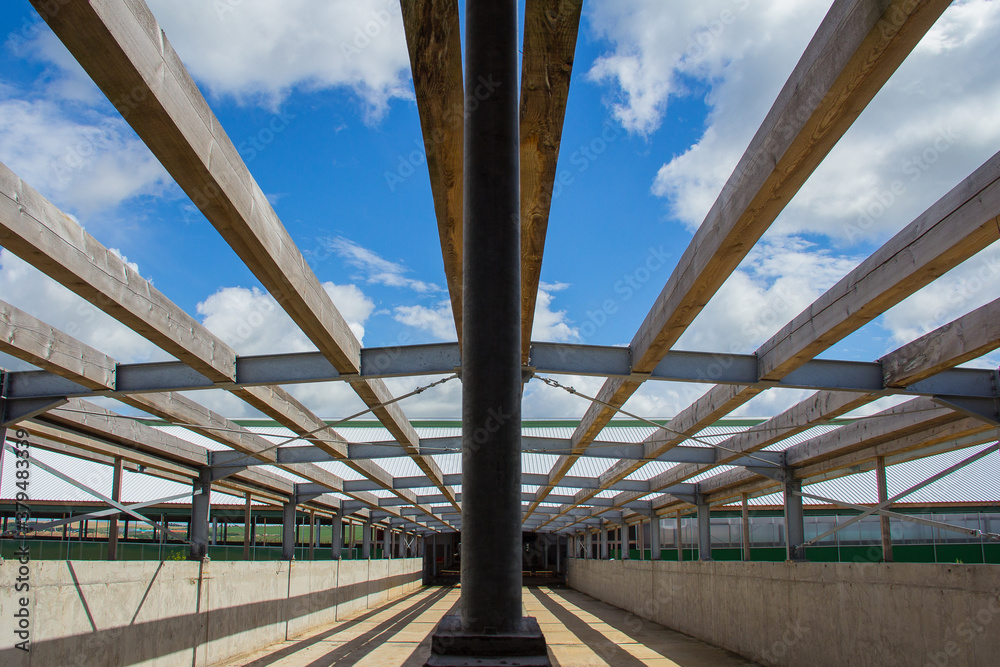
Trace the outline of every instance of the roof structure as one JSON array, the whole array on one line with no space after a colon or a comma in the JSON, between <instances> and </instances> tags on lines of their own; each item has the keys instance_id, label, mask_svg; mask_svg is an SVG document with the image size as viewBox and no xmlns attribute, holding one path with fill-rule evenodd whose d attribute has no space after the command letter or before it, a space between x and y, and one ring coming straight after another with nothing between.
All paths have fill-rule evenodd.
<instances>
[{"instance_id":1,"label":"roof structure","mask_svg":"<svg viewBox=\"0 0 1000 667\"><path fill-rule=\"evenodd\" d=\"M1000 506L1000 457L990 455L908 496L900 505L935 506ZM983 451L985 444L963 450L953 450L918 458L901 457L886 468L889 494L900 492L946 470L970 454ZM46 449L47 441L40 441L33 457L108 496L112 491L113 467L109 461L90 460ZM826 479L810 487L810 493L870 505L878 503L875 470L843 469L843 475ZM125 471L121 494L124 503L142 503L186 493L188 485L164 476L155 468ZM36 503L94 502L94 496L42 470L32 478L32 500ZM392 439L387 429L376 423L359 423L340 429L349 443L385 442ZM576 462L572 474L592 482L614 464L616 459L583 456ZM395 480L419 477L420 471L407 456L376 460ZM523 465L527 477L547 475L558 460L557 454L525 453ZM604 432L618 443L640 443L653 429L642 426L617 426L614 421ZM415 427L422 441L433 443L438 438L453 438L461 434L461 422L443 422L437 427ZM781 451L842 426L823 424L769 446L766 451ZM0 501L12 501L17 493L15 458L7 457L1 475ZM696 435L709 441L747 428L745 420L723 420ZM572 429L565 426L549 426L536 422L524 430L527 437L567 438ZM156 429L219 452L223 447L177 426L157 425ZM245 427L276 443L294 435L285 428L253 424L255 420L246 420ZM763 489L748 494L751 507L781 507L781 493ZM628 481L646 481L670 469L673 463L654 461L632 474ZM433 454L432 458L446 475L461 474L461 454ZM317 463L321 467L352 482L365 479L362 475L335 461ZM219 491L212 496L213 505L243 505L243 498ZM274 466L258 467L290 481L304 483L305 479ZM722 466L690 479L695 483L732 467ZM558 488L559 494L576 494L584 489L565 485ZM536 494L540 485L524 483L522 493ZM805 505L830 507L829 503L806 497ZM431 487L414 488L418 497L433 494ZM371 492L379 498L393 497L388 491L376 489ZM614 490L600 491L595 498L614 498ZM687 440L681 446L709 448L697 441ZM189 497L168 502L189 505ZM344 502L350 498L342 494L330 494ZM308 446L304 441L295 441L288 446Z\"/></svg>"},{"instance_id":2,"label":"roof structure","mask_svg":"<svg viewBox=\"0 0 1000 667\"><path fill-rule=\"evenodd\" d=\"M616 347L530 341L582 2L527 0L520 105L523 378L560 385L560 376L593 376L606 379L580 423L549 428L526 425L523 438L523 529L572 533L619 511L625 520L768 493L790 480L822 482L886 464L931 475L952 451L995 443L1000 416L997 370L957 367L1000 346L1000 299L867 363L818 357L851 333L1000 238L1000 153L991 157L750 354L680 351L675 344L949 4L946 0L912 3L836 0L628 346ZM401 521L424 532L461 530L460 432L455 426L415 427L387 386L385 378L461 375L459 343L364 349L322 286L151 12L140 2L63 3L55 13L32 3L87 73L121 113L175 181L319 351L242 357L7 167L0 163L0 245L171 354L177 362L127 365L7 304L0 302L0 349L43 370L3 373L2 424L26 430L39 446L90 461L123 460L187 484L208 478L223 492L298 499L321 511ZM443 261L457 332L462 333L462 212L463 91L458 2L403 2L403 15ZM644 383L667 381L713 384L708 393L664 423L618 428L612 421ZM283 388L296 383L345 381L381 425L355 431L325 422ZM758 423L727 426L719 421L761 393L789 387L816 391L798 405ZM274 420L276 427L250 428L204 407L181 391L224 389ZM92 397L110 397L175 426L153 426L94 405ZM863 419L837 423L836 419L885 395L907 400Z\"/></svg>"}]
</instances>

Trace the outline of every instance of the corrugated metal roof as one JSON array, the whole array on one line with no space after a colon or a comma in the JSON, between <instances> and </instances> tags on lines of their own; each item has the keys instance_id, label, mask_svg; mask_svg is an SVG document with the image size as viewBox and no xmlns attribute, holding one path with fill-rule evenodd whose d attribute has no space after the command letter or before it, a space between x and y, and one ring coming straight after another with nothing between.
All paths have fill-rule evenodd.
<instances>
[{"instance_id":1,"label":"corrugated metal roof","mask_svg":"<svg viewBox=\"0 0 1000 667\"><path fill-rule=\"evenodd\" d=\"M901 499L898 504L910 504L1000 502L1000 454L988 456L951 473L947 476ZM981 445L887 466L886 471L887 496L891 497L926 480L992 445ZM876 471L870 470L805 486L803 490L811 494L858 504L877 504ZM755 506L779 506L783 504L782 494L777 492L763 496L749 498L747 503ZM823 505L827 503L804 497L803 503L807 505Z\"/></svg>"},{"instance_id":2,"label":"corrugated metal roof","mask_svg":"<svg viewBox=\"0 0 1000 667\"><path fill-rule=\"evenodd\" d=\"M1000 501L1000 456L990 456L912 495L906 502L920 503ZM890 494L912 485L937 473L979 449L974 447L889 467ZM873 502L875 497L874 471L826 481L809 487L814 493L861 503ZM110 493L111 467L44 450L36 450L39 461L56 461L53 466L78 480L95 480L102 492ZM123 487L129 490L126 502L137 502L189 491L189 486L126 471ZM32 474L39 500L66 501L92 499L86 494L38 469ZM592 448L615 442L639 443L656 430L651 427L614 425L604 429ZM616 459L581 456L572 466L567 475L596 479L616 463ZM351 427L344 425L342 433L351 442L389 441L392 437L386 429L370 425ZM423 475L418 467L408 456L373 460L395 478ZM548 474L560 457L553 454L523 453L522 470L529 474ZM716 443L748 428L746 420L732 424L721 423L697 433L697 438ZM814 426L768 447L771 451L779 451L841 427L836 424ZM159 430L214 451L227 449L223 445L181 427L159 425ZM525 435L561 438L569 438L575 429L561 422L550 427L534 425L524 429ZM646 480L669 470L678 464L650 461L625 478L631 480ZM293 436L287 428L271 425L253 425L248 428L275 444ZM417 434L423 438L460 436L459 426L437 425L417 427ZM461 473L461 453L431 456L445 475ZM323 462L316 465L346 480L365 479L362 475L340 462ZM13 497L13 457L5 456L0 499ZM274 466L261 467L282 478L301 483L309 480ZM780 493L751 499L754 506L781 505ZM730 466L719 466L688 480L696 482L729 470ZM243 499L213 493L213 501L241 503ZM558 487L557 495L573 495L582 489ZM682 444L686 446L708 446L688 438ZM523 484L524 493L535 493L539 487ZM617 491L601 491L597 497L613 497ZM421 494L436 495L438 489L428 488ZM379 490L375 496L390 497L391 492ZM291 444L308 444L298 440Z\"/></svg>"},{"instance_id":3,"label":"corrugated metal roof","mask_svg":"<svg viewBox=\"0 0 1000 667\"><path fill-rule=\"evenodd\" d=\"M32 458L72 478L81 484L110 498L112 492L113 466L81 459L60 453L35 448L30 451ZM124 470L122 477L121 502L127 504L192 493L191 485L172 481L146 474ZM30 502L90 502L101 501L97 497L61 479L38 466L29 467L28 487ZM16 485L16 458L5 452L3 460L1 500L13 500L19 489ZM245 499L213 490L212 497L213 504L243 504ZM188 500L182 499L170 502L178 504L187 504Z\"/></svg>"}]
</instances>

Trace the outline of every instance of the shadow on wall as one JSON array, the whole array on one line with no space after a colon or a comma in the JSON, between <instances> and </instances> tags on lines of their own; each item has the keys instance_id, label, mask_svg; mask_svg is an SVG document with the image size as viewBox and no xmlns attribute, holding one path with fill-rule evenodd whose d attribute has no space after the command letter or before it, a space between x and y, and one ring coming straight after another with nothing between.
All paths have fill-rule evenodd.
<instances>
[{"instance_id":1,"label":"shadow on wall","mask_svg":"<svg viewBox=\"0 0 1000 667\"><path fill-rule=\"evenodd\" d=\"M393 561L361 561L297 563L183 563L147 563L47 561L33 563L30 596L31 640L29 654L14 647L12 619L18 595L13 589L14 568L0 565L0 630L5 638L0 653L0 664L7 666L177 664L207 665L259 648L320 625L353 615L418 589L421 583L421 560L401 559Z\"/></svg>"}]
</instances>

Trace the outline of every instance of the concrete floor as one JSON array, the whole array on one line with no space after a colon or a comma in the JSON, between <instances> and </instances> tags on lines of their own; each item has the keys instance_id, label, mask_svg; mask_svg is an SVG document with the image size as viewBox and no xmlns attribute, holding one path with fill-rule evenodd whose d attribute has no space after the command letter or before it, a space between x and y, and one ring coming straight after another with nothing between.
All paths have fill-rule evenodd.
<instances>
[{"instance_id":1,"label":"concrete floor","mask_svg":"<svg viewBox=\"0 0 1000 667\"><path fill-rule=\"evenodd\" d=\"M638 617L570 589L543 587L525 587L524 592L525 615L536 617L546 637L553 667L636 667L645 665L660 667L721 667L757 664L741 657ZM356 665L378 667L422 667L429 654L431 633L440 618L454 609L459 597L459 589L430 587L344 621L312 631L241 658L219 663L216 667L320 667Z\"/></svg>"}]
</instances>

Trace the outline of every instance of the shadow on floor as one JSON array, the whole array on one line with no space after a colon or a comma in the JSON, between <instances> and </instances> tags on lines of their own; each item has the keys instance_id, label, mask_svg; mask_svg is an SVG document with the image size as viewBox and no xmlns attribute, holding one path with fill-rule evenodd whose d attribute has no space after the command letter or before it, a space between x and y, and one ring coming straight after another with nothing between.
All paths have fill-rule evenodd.
<instances>
[{"instance_id":1,"label":"shadow on floor","mask_svg":"<svg viewBox=\"0 0 1000 667\"><path fill-rule=\"evenodd\" d=\"M335 664L339 667L355 664L380 645L384 641L406 627L411 621L449 593L450 588L443 588L434 592L381 623L371 630L343 644L309 664L307 667L329 667ZM321 642L332 638L338 634L394 607L401 606L424 591L417 591L338 625L331 629L286 646L281 649L248 663L243 667L265 667Z\"/></svg>"},{"instance_id":2,"label":"shadow on floor","mask_svg":"<svg viewBox=\"0 0 1000 667\"><path fill-rule=\"evenodd\" d=\"M757 665L759 664L730 651L707 644L698 639L663 626L569 588L545 588L545 592L591 615L620 633L673 661L679 666L708 664L705 659L712 659L712 655L729 665ZM576 612L564 608L539 589L531 589L532 593L546 609L595 652L611 665L646 665L643 661L629 654L576 616ZM583 629L583 635L577 628Z\"/></svg>"},{"instance_id":3,"label":"shadow on floor","mask_svg":"<svg viewBox=\"0 0 1000 667\"><path fill-rule=\"evenodd\" d=\"M547 595L541 593L537 587L532 587L528 589L539 603L582 642L609 664L618 667L644 667L645 663L623 649L599 632L577 617L570 611L558 604Z\"/></svg>"}]
</instances>

